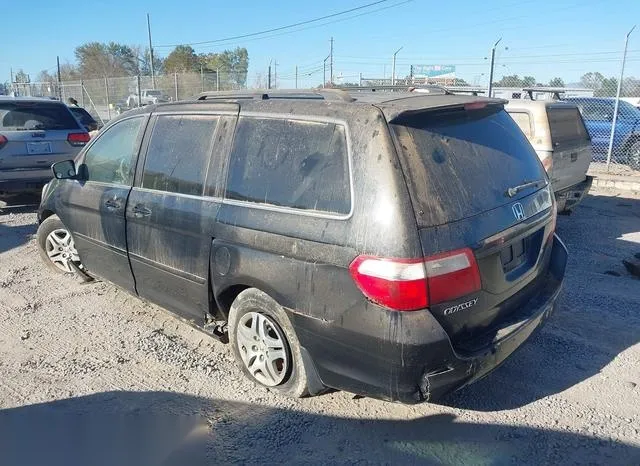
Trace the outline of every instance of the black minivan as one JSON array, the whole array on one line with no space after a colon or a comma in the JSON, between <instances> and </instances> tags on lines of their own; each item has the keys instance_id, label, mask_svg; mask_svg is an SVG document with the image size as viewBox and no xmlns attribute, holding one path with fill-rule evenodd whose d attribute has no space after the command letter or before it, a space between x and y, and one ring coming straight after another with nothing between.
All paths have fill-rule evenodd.
<instances>
[{"instance_id":1,"label":"black minivan","mask_svg":"<svg viewBox=\"0 0 640 466\"><path fill-rule=\"evenodd\" d=\"M221 339L228 338L241 369L252 380L291 396L314 395L331 388L407 403L431 400L483 377L517 349L552 314L568 262L566 248L555 234L556 206L545 171L530 144L498 100L456 95L434 89L429 95L328 91L278 91L202 94L197 100L148 106L126 113L108 124L75 160L53 164L54 180L44 189L39 215L38 243L44 260L55 271L101 277L142 298L166 308Z\"/></svg>"}]
</instances>

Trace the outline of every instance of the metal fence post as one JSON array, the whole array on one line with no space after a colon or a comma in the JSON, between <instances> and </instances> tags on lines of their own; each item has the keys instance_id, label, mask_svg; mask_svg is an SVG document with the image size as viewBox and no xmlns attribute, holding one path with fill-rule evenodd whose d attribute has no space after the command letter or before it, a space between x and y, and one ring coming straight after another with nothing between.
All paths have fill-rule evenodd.
<instances>
[{"instance_id":1,"label":"metal fence post","mask_svg":"<svg viewBox=\"0 0 640 466\"><path fill-rule=\"evenodd\" d=\"M106 101L108 117L109 121L111 118L110 97L109 92L109 86L108 79L106 76L104 79L105 83L106 97Z\"/></svg>"},{"instance_id":2,"label":"metal fence post","mask_svg":"<svg viewBox=\"0 0 640 466\"><path fill-rule=\"evenodd\" d=\"M219 91L220 89L219 71L219 68L217 68L216 71L216 90Z\"/></svg>"},{"instance_id":3,"label":"metal fence post","mask_svg":"<svg viewBox=\"0 0 640 466\"><path fill-rule=\"evenodd\" d=\"M607 156L607 171L609 171L614 139L618 113L622 82L623 79L627 52L629 36L632 33L636 26L634 25L628 33L626 34L625 41L623 56L620 73L620 77L618 82L613 116L608 149Z\"/></svg>"},{"instance_id":4,"label":"metal fence post","mask_svg":"<svg viewBox=\"0 0 640 466\"><path fill-rule=\"evenodd\" d=\"M178 76L177 72L175 73L174 74L174 80L175 96L175 100L178 101Z\"/></svg>"},{"instance_id":5,"label":"metal fence post","mask_svg":"<svg viewBox=\"0 0 640 466\"><path fill-rule=\"evenodd\" d=\"M84 94L84 80L81 80L81 107L85 107Z\"/></svg>"},{"instance_id":6,"label":"metal fence post","mask_svg":"<svg viewBox=\"0 0 640 466\"><path fill-rule=\"evenodd\" d=\"M137 88L137 105L135 106L140 107L141 107L141 84L140 75L138 75L136 76Z\"/></svg>"}]
</instances>

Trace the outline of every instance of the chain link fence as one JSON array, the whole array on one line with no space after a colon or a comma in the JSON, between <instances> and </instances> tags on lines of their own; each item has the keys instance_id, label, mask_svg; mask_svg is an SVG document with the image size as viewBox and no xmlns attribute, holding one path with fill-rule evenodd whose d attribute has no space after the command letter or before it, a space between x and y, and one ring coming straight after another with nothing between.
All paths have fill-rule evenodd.
<instances>
[{"instance_id":1,"label":"chain link fence","mask_svg":"<svg viewBox=\"0 0 640 466\"><path fill-rule=\"evenodd\" d=\"M623 80L619 90L621 98L617 101L617 80L613 78L597 80L581 85L565 85L565 79L557 78L546 84L537 83L533 77L505 76L492 84L491 96L507 99L560 100L575 103L579 108L592 141L594 166L605 164L608 171L626 174L633 170L640 171L640 78L628 77ZM221 71L216 72L180 73L157 76L153 79L148 76L111 77L73 81L36 83L13 83L12 90L16 95L58 98L66 102L71 97L103 123L128 109L156 102L176 101L190 98L204 91L226 90L246 88L247 76ZM487 95L489 82L472 86L462 79L454 76L439 78L419 78L413 77L383 78L369 77L361 75L350 87L376 87L391 90L430 84L444 86L453 91L478 95ZM257 79L253 86L263 84Z\"/></svg>"}]
</instances>

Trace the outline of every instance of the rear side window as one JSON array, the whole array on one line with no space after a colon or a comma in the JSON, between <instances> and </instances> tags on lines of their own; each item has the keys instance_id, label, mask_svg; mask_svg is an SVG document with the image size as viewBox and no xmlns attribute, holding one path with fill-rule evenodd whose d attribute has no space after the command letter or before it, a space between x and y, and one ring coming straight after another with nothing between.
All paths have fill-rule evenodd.
<instances>
[{"instance_id":1,"label":"rear side window","mask_svg":"<svg viewBox=\"0 0 640 466\"><path fill-rule=\"evenodd\" d=\"M148 149L143 173L142 186L144 188L189 195L202 195L204 183L212 149L213 138L218 117L206 115L160 115L155 123Z\"/></svg>"},{"instance_id":2,"label":"rear side window","mask_svg":"<svg viewBox=\"0 0 640 466\"><path fill-rule=\"evenodd\" d=\"M408 183L419 227L436 226L479 214L498 207L530 194L531 191L524 190L518 196L511 198L506 195L507 190L527 182L545 180L545 173L535 152L512 118L500 106L490 106L484 109L466 111L461 108L421 113L391 122L401 148L402 164Z\"/></svg>"},{"instance_id":3,"label":"rear side window","mask_svg":"<svg viewBox=\"0 0 640 466\"><path fill-rule=\"evenodd\" d=\"M531 118L529 114L525 112L509 112L510 115L516 123L520 128L527 138L532 138L532 131Z\"/></svg>"},{"instance_id":4,"label":"rear side window","mask_svg":"<svg viewBox=\"0 0 640 466\"><path fill-rule=\"evenodd\" d=\"M577 143L582 143L589 140L589 137L581 116L577 108L548 107L547 112L550 128L553 146Z\"/></svg>"},{"instance_id":5,"label":"rear side window","mask_svg":"<svg viewBox=\"0 0 640 466\"><path fill-rule=\"evenodd\" d=\"M66 106L62 104L53 102L28 102L13 101L11 102L0 102L0 130L10 131L15 130L76 130L80 129L79 125Z\"/></svg>"},{"instance_id":6,"label":"rear side window","mask_svg":"<svg viewBox=\"0 0 640 466\"><path fill-rule=\"evenodd\" d=\"M232 199L292 208L342 214L349 213L351 204L349 170L345 130L343 126L331 123L281 119L266 119L241 117L238 123L234 146L231 156L226 197Z\"/></svg>"}]
</instances>

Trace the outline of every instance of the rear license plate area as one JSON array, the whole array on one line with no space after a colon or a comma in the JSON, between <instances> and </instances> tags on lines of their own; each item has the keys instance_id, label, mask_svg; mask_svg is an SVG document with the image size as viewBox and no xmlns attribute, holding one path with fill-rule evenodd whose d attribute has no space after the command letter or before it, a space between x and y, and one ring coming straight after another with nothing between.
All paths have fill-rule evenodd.
<instances>
[{"instance_id":1,"label":"rear license plate area","mask_svg":"<svg viewBox=\"0 0 640 466\"><path fill-rule=\"evenodd\" d=\"M50 142L31 142L27 144L27 153L30 155L52 154L51 146Z\"/></svg>"},{"instance_id":2,"label":"rear license plate area","mask_svg":"<svg viewBox=\"0 0 640 466\"><path fill-rule=\"evenodd\" d=\"M525 262L527 257L528 244L529 242L527 237L516 241L502 249L500 255L503 271L507 273L513 270L517 267Z\"/></svg>"}]
</instances>

